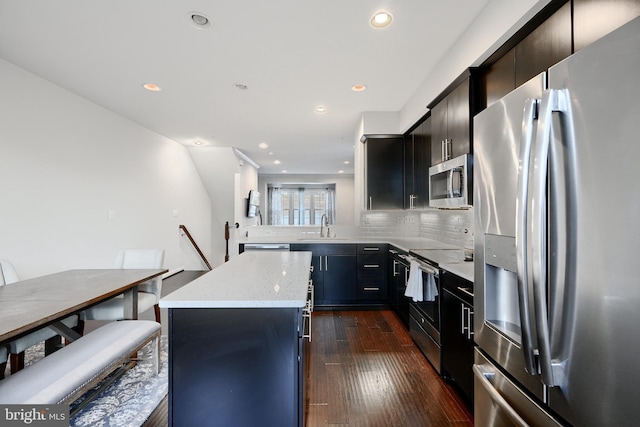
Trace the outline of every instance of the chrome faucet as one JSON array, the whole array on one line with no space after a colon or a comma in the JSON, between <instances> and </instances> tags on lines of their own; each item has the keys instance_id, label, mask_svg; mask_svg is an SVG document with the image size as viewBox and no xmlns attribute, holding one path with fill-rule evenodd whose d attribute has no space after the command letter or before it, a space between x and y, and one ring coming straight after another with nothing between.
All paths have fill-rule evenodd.
<instances>
[{"instance_id":1,"label":"chrome faucet","mask_svg":"<svg viewBox=\"0 0 640 427\"><path fill-rule=\"evenodd\" d=\"M321 222L320 237L326 237L324 236L324 232L323 229L326 224L328 229L328 219L326 214L323 214L321 218ZM327 234L327 237L329 237L329 234Z\"/></svg>"}]
</instances>

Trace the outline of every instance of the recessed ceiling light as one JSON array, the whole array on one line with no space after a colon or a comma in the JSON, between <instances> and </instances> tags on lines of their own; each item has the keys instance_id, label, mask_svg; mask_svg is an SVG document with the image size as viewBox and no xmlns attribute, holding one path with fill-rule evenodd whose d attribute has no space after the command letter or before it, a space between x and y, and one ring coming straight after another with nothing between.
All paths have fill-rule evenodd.
<instances>
[{"instance_id":1,"label":"recessed ceiling light","mask_svg":"<svg viewBox=\"0 0 640 427\"><path fill-rule=\"evenodd\" d=\"M200 29L207 29L212 27L212 22L207 16L202 13L198 12L189 12L187 15L188 22L195 28Z\"/></svg>"},{"instance_id":2,"label":"recessed ceiling light","mask_svg":"<svg viewBox=\"0 0 640 427\"><path fill-rule=\"evenodd\" d=\"M155 84L151 83L147 83L142 85L146 90L159 92L159 91L163 90L160 87Z\"/></svg>"},{"instance_id":3,"label":"recessed ceiling light","mask_svg":"<svg viewBox=\"0 0 640 427\"><path fill-rule=\"evenodd\" d=\"M203 145L203 141L199 140L197 140L193 143L198 146L200 145Z\"/></svg>"},{"instance_id":4,"label":"recessed ceiling light","mask_svg":"<svg viewBox=\"0 0 640 427\"><path fill-rule=\"evenodd\" d=\"M258 148L265 149L269 147L268 144L267 144L263 142L258 145L260 147Z\"/></svg>"},{"instance_id":5,"label":"recessed ceiling light","mask_svg":"<svg viewBox=\"0 0 640 427\"><path fill-rule=\"evenodd\" d=\"M351 87L352 91L359 92L366 90L368 88L364 85L360 84L356 84Z\"/></svg>"},{"instance_id":6,"label":"recessed ceiling light","mask_svg":"<svg viewBox=\"0 0 640 427\"><path fill-rule=\"evenodd\" d=\"M384 28L390 25L393 19L392 15L388 12L384 11L380 11L373 15L370 22L374 28Z\"/></svg>"},{"instance_id":7,"label":"recessed ceiling light","mask_svg":"<svg viewBox=\"0 0 640 427\"><path fill-rule=\"evenodd\" d=\"M345 172L343 170L339 170L338 172L339 174L343 174Z\"/></svg>"},{"instance_id":8,"label":"recessed ceiling light","mask_svg":"<svg viewBox=\"0 0 640 427\"><path fill-rule=\"evenodd\" d=\"M282 173L286 173L289 171L286 170L282 170Z\"/></svg>"},{"instance_id":9,"label":"recessed ceiling light","mask_svg":"<svg viewBox=\"0 0 640 427\"><path fill-rule=\"evenodd\" d=\"M317 106L314 111L318 114L325 114L327 112L327 108L325 106L321 105L319 106Z\"/></svg>"},{"instance_id":10,"label":"recessed ceiling light","mask_svg":"<svg viewBox=\"0 0 640 427\"><path fill-rule=\"evenodd\" d=\"M281 161L279 160L274 160L274 161L273 163L277 165L281 164Z\"/></svg>"},{"instance_id":11,"label":"recessed ceiling light","mask_svg":"<svg viewBox=\"0 0 640 427\"><path fill-rule=\"evenodd\" d=\"M344 161L345 166L346 165L350 164L350 161L346 160L347 161Z\"/></svg>"}]
</instances>

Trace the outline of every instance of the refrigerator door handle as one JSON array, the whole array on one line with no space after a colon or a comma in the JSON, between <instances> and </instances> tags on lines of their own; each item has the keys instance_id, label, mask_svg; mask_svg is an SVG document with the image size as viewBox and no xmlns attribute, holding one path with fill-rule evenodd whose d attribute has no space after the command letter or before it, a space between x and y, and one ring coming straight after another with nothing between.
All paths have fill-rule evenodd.
<instances>
[{"instance_id":1,"label":"refrigerator door handle","mask_svg":"<svg viewBox=\"0 0 640 427\"><path fill-rule=\"evenodd\" d=\"M546 199L547 191L547 173L552 132L552 115L553 111L565 113L561 116L566 120L569 113L568 102L568 92L564 90L548 90L543 93L539 117L539 128L536 138L534 153L532 192L530 200L532 204L531 222L529 230L531 234L533 293L540 368L541 377L545 384L552 387L561 385L561 364L552 364L550 340L549 313L547 298L547 207Z\"/></svg>"},{"instance_id":2,"label":"refrigerator door handle","mask_svg":"<svg viewBox=\"0 0 640 427\"><path fill-rule=\"evenodd\" d=\"M518 297L520 315L522 348L524 353L525 365L527 372L533 375L538 374L534 348L529 295L530 283L530 278L528 274L528 268L527 253L528 241L527 237L528 219L527 211L528 207L528 192L530 177L530 163L534 132L534 125L537 118L538 99L528 99L525 103L522 126L522 137L520 149L516 204L516 253Z\"/></svg>"},{"instance_id":3,"label":"refrigerator door handle","mask_svg":"<svg viewBox=\"0 0 640 427\"><path fill-rule=\"evenodd\" d=\"M522 427L529 427L529 424L524 421L519 415L514 408L510 406L506 399L496 390L489 380L494 374L490 372L483 372L478 365L474 364L473 367L473 373L477 380L476 384L479 384L490 397L493 402L508 416L515 426Z\"/></svg>"}]
</instances>

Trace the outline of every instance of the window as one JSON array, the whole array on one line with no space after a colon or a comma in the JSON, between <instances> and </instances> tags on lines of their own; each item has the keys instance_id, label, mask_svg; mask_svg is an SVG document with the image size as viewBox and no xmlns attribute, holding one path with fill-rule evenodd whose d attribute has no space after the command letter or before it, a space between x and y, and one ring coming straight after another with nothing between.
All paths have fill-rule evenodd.
<instances>
[{"instance_id":1,"label":"window","mask_svg":"<svg viewBox=\"0 0 640 427\"><path fill-rule=\"evenodd\" d=\"M335 216L335 184L307 184L303 185L283 184L268 184L267 204L268 208L267 224L272 225L320 225L322 216L326 215L328 224L333 224Z\"/></svg>"}]
</instances>

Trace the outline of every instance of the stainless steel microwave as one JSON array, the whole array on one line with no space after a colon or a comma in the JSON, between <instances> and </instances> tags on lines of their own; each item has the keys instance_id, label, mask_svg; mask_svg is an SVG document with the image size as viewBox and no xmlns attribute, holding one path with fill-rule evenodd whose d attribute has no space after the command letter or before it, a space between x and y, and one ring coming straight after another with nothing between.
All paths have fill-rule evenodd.
<instances>
[{"instance_id":1,"label":"stainless steel microwave","mask_svg":"<svg viewBox=\"0 0 640 427\"><path fill-rule=\"evenodd\" d=\"M458 157L443 162L429 168L429 206L440 208L468 208L471 206L470 195L471 197L470 181L472 177L471 164L471 155L465 154Z\"/></svg>"}]
</instances>

